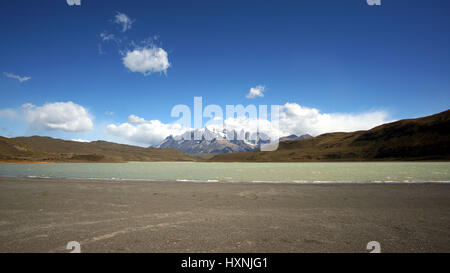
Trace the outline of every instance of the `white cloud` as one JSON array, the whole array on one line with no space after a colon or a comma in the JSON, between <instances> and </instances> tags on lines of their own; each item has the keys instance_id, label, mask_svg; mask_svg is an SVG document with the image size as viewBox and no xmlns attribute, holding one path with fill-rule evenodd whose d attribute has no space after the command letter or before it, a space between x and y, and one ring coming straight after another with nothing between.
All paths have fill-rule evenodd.
<instances>
[{"instance_id":1,"label":"white cloud","mask_svg":"<svg viewBox=\"0 0 450 273\"><path fill-rule=\"evenodd\" d=\"M162 72L166 73L170 65L167 52L163 49L155 46L150 47L136 48L134 50L126 52L125 57L123 57L123 63L130 71L135 72L139 72L145 75L158 72Z\"/></svg>"},{"instance_id":2,"label":"white cloud","mask_svg":"<svg viewBox=\"0 0 450 273\"><path fill-rule=\"evenodd\" d=\"M130 115L128 118L128 123L133 124L142 124L148 122L145 119L134 115Z\"/></svg>"},{"instance_id":3,"label":"white cloud","mask_svg":"<svg viewBox=\"0 0 450 273\"><path fill-rule=\"evenodd\" d=\"M70 102L62 102L48 103L41 106L36 106L28 103L22 106L22 110L26 121L31 127L40 128L47 130L60 130L70 132L74 132L87 131L93 129L93 123L92 118L88 111L83 107L74 103L69 101Z\"/></svg>"},{"instance_id":4,"label":"white cloud","mask_svg":"<svg viewBox=\"0 0 450 273\"><path fill-rule=\"evenodd\" d=\"M81 139L71 139L72 141L81 142L91 142L89 140Z\"/></svg>"},{"instance_id":5,"label":"white cloud","mask_svg":"<svg viewBox=\"0 0 450 273\"><path fill-rule=\"evenodd\" d=\"M265 86L259 85L258 86L250 88L249 92L246 96L246 98L252 99L256 97L264 97L264 95L263 93L265 89Z\"/></svg>"},{"instance_id":6,"label":"white cloud","mask_svg":"<svg viewBox=\"0 0 450 273\"><path fill-rule=\"evenodd\" d=\"M123 138L134 143L145 146L154 145L158 144L166 137L170 135L179 135L183 133L188 129L177 123L167 124L162 123L158 120L152 120L148 121L140 117L133 115L129 115L128 122L117 125L113 124L107 125L106 132L107 133L114 136Z\"/></svg>"},{"instance_id":7,"label":"white cloud","mask_svg":"<svg viewBox=\"0 0 450 273\"><path fill-rule=\"evenodd\" d=\"M330 132L350 132L360 130L367 130L390 121L388 118L388 113L384 111L372 111L360 113L321 113L318 109L314 108L305 107L295 103L287 103L283 106L283 110L280 116L280 127L281 131L299 135L300 134L308 133L313 135L317 135Z\"/></svg>"},{"instance_id":8,"label":"white cloud","mask_svg":"<svg viewBox=\"0 0 450 273\"><path fill-rule=\"evenodd\" d=\"M27 76L21 77L21 76L10 73L8 73L4 72L4 75L9 78L17 79L19 82L23 82L27 81L31 79L32 78Z\"/></svg>"},{"instance_id":9,"label":"white cloud","mask_svg":"<svg viewBox=\"0 0 450 273\"><path fill-rule=\"evenodd\" d=\"M259 120L246 117L228 118L224 121L225 127L230 129L241 130L253 132L259 131L271 136L278 136L280 137L294 134L298 135L309 134L316 136L324 133L335 132L351 132L359 130L367 130L379 125L393 121L388 119L388 113L384 111L372 111L361 113L321 113L319 109L306 107L300 105L296 103L287 103L280 107L280 113L278 122L274 122L266 120Z\"/></svg>"},{"instance_id":10,"label":"white cloud","mask_svg":"<svg viewBox=\"0 0 450 273\"><path fill-rule=\"evenodd\" d=\"M115 17L115 18L114 22L122 26L122 32L124 32L131 28L133 22L126 14L119 12L118 12Z\"/></svg>"},{"instance_id":11,"label":"white cloud","mask_svg":"<svg viewBox=\"0 0 450 273\"><path fill-rule=\"evenodd\" d=\"M360 130L366 130L385 123L393 121L388 119L388 113L384 111L372 111L361 113L321 113L318 109L314 108L305 107L295 103L287 103L280 107L280 115L278 121L263 120L241 116L234 118L226 118L222 124L210 124L207 128L219 130L224 127L230 130L242 131L254 133L258 132L263 133L273 138L281 137L293 134L299 135L308 134L315 136L325 133L334 132L350 132ZM125 139L134 143L145 146L159 144L164 138L170 135L178 136L191 129L184 127L177 123L169 124L164 124L157 120L148 121L140 117L131 114L128 118L128 122L117 125L111 124L107 126L107 133L111 135Z\"/></svg>"}]
</instances>

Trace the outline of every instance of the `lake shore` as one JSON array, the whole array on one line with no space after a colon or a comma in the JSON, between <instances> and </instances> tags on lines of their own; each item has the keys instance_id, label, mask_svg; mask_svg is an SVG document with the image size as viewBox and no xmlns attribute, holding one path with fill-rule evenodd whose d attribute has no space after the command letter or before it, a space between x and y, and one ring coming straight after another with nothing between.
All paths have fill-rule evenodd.
<instances>
[{"instance_id":1,"label":"lake shore","mask_svg":"<svg viewBox=\"0 0 450 273\"><path fill-rule=\"evenodd\" d=\"M43 161L25 160L0 160L0 164L53 164L57 162L51 161Z\"/></svg>"},{"instance_id":2,"label":"lake shore","mask_svg":"<svg viewBox=\"0 0 450 273\"><path fill-rule=\"evenodd\" d=\"M69 241L79 241L82 252L363 252L368 252L365 247L369 241L380 241L382 252L450 252L450 184L327 184L315 185L263 183L200 183L178 182L151 182L100 180L8 178L0 176L0 252L68 252L65 247Z\"/></svg>"}]
</instances>

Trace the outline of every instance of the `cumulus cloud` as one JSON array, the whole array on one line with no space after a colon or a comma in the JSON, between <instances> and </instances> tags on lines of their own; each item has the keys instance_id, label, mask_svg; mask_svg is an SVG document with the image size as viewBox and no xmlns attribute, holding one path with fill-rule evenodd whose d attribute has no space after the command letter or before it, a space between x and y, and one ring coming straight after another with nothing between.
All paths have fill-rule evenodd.
<instances>
[{"instance_id":1,"label":"cumulus cloud","mask_svg":"<svg viewBox=\"0 0 450 273\"><path fill-rule=\"evenodd\" d=\"M226 118L222 124L211 126L218 128L225 128L228 130L242 131L254 133L258 132L266 135L272 138L277 138L294 134L299 136L305 134L309 134L316 136L324 133L337 132L351 132L359 130L367 130L382 124L393 121L389 119L389 114L385 111L371 111L360 113L322 113L319 109L302 106L296 103L287 103L280 106L280 111L278 120L259 119L254 117L242 116Z\"/></svg>"},{"instance_id":2,"label":"cumulus cloud","mask_svg":"<svg viewBox=\"0 0 450 273\"><path fill-rule=\"evenodd\" d=\"M130 71L135 72L139 72L145 75L145 76L151 74L151 73L162 72L166 73L170 65L167 52L163 49L155 46L150 47L136 48L131 51L127 51L125 55L122 60L125 67L127 67Z\"/></svg>"},{"instance_id":3,"label":"cumulus cloud","mask_svg":"<svg viewBox=\"0 0 450 273\"><path fill-rule=\"evenodd\" d=\"M107 125L106 132L111 135L118 137L123 138L139 145L146 146L159 144L164 138L170 135L179 135L183 133L189 129L177 123L165 124L157 120L146 120L140 117L133 115L129 115L128 122L116 125L117 124L111 124Z\"/></svg>"},{"instance_id":4,"label":"cumulus cloud","mask_svg":"<svg viewBox=\"0 0 450 273\"><path fill-rule=\"evenodd\" d=\"M22 110L26 121L31 127L40 128L47 130L60 130L70 132L76 132L87 131L93 129L93 123L92 118L88 111L83 107L70 101L68 102L62 102L48 103L41 106L36 106L28 103L22 106Z\"/></svg>"},{"instance_id":5,"label":"cumulus cloud","mask_svg":"<svg viewBox=\"0 0 450 273\"><path fill-rule=\"evenodd\" d=\"M27 76L21 77L21 76L10 73L8 73L4 72L4 75L9 78L17 79L19 82L23 82L27 81L31 79L32 78Z\"/></svg>"},{"instance_id":6,"label":"cumulus cloud","mask_svg":"<svg viewBox=\"0 0 450 273\"><path fill-rule=\"evenodd\" d=\"M119 12L117 12L114 22L122 26L122 32L124 32L131 28L133 22L126 14Z\"/></svg>"},{"instance_id":7,"label":"cumulus cloud","mask_svg":"<svg viewBox=\"0 0 450 273\"><path fill-rule=\"evenodd\" d=\"M280 107L279 119L276 121L272 121L264 119L251 118L244 116L229 118L225 119L224 124L225 128L239 131L260 132L264 133L272 137L280 137L293 134L298 135L309 134L316 136L324 133L337 132L350 132L360 130L367 130L379 125L390 122L388 113L384 111L372 111L360 113L322 113L319 109L302 106L296 103L286 103Z\"/></svg>"},{"instance_id":8,"label":"cumulus cloud","mask_svg":"<svg viewBox=\"0 0 450 273\"><path fill-rule=\"evenodd\" d=\"M148 122L145 119L134 115L130 115L128 118L128 123L133 124L142 124Z\"/></svg>"},{"instance_id":9,"label":"cumulus cloud","mask_svg":"<svg viewBox=\"0 0 450 273\"><path fill-rule=\"evenodd\" d=\"M384 111L372 111L360 113L321 113L319 109L306 107L300 105L295 103L286 103L283 107L280 116L280 130L287 133L298 134L296 135L307 133L314 135L317 135L330 132L348 132L360 130L366 130L390 121L388 118L388 113Z\"/></svg>"},{"instance_id":10,"label":"cumulus cloud","mask_svg":"<svg viewBox=\"0 0 450 273\"><path fill-rule=\"evenodd\" d=\"M123 64L129 71L142 73L145 76L159 72L167 73L167 70L171 65L168 59L168 53L161 46L156 44L159 39L159 36L155 35L139 41L129 40L125 32L130 29L134 21L130 17L123 13L117 12L112 22L121 26L123 31L104 31L99 34L100 42L98 45L98 51L100 55L106 54L107 48L112 46L117 49L121 57Z\"/></svg>"},{"instance_id":11,"label":"cumulus cloud","mask_svg":"<svg viewBox=\"0 0 450 273\"><path fill-rule=\"evenodd\" d=\"M228 130L234 130L238 132L262 133L273 139L293 134L299 135L308 134L315 136L325 133L334 132L350 132L360 130L366 130L391 121L388 117L388 113L384 111L372 111L361 113L322 113L319 109L307 107L294 103L287 103L284 105L280 106L280 114L278 120L272 120L253 118L246 116L241 116L229 118L225 118L222 122L208 125L208 129L219 130L225 128ZM176 136L181 135L192 128L184 127L177 123L165 124L157 120L148 121L140 117L134 115L130 115L127 122L117 125L113 124L107 125L107 133L141 145L153 145L158 144L166 137L170 135ZM222 119L215 118L216 122Z\"/></svg>"},{"instance_id":12,"label":"cumulus cloud","mask_svg":"<svg viewBox=\"0 0 450 273\"><path fill-rule=\"evenodd\" d=\"M264 95L263 93L265 89L265 86L261 85L258 85L258 86L250 88L249 92L246 96L246 98L252 99L258 97L264 97Z\"/></svg>"}]
</instances>

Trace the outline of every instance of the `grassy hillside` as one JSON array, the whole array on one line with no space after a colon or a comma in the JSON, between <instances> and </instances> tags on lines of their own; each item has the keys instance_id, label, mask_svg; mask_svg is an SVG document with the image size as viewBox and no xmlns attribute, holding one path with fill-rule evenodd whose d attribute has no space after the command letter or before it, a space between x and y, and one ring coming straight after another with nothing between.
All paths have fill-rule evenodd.
<instances>
[{"instance_id":1,"label":"grassy hillside","mask_svg":"<svg viewBox=\"0 0 450 273\"><path fill-rule=\"evenodd\" d=\"M89 143L63 140L47 137L34 136L30 137L26 137L8 138L0 137L0 160L20 160L43 161L95 162L111 162L134 161L191 161L195 159L177 150L173 149L146 148L103 141L94 141Z\"/></svg>"},{"instance_id":2,"label":"grassy hillside","mask_svg":"<svg viewBox=\"0 0 450 273\"><path fill-rule=\"evenodd\" d=\"M249 161L254 162L277 161L281 162L286 161L349 161L378 160L450 160L450 110L427 117L403 120L379 126L367 131L360 131L349 133L329 133L307 139L281 142L277 151L269 152L255 152L224 154L217 155L209 161Z\"/></svg>"}]
</instances>

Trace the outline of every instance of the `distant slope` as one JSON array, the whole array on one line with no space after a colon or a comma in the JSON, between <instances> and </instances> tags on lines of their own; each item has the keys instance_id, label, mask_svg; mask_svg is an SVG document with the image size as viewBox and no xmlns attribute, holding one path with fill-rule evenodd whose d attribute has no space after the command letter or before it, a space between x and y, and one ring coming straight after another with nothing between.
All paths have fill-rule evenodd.
<instances>
[{"instance_id":1,"label":"distant slope","mask_svg":"<svg viewBox=\"0 0 450 273\"><path fill-rule=\"evenodd\" d=\"M450 160L450 110L441 113L422 118L402 120L382 125L367 131L360 131L349 133L329 133L307 139L281 142L277 151L269 152L254 152L223 154L214 156L210 161L242 161L259 162L272 161L276 162L291 161L353 161L376 160Z\"/></svg>"},{"instance_id":2,"label":"distant slope","mask_svg":"<svg viewBox=\"0 0 450 273\"><path fill-rule=\"evenodd\" d=\"M33 136L31 137L26 137L8 138L0 137L0 160L21 160L44 161L51 161L106 162L141 161L191 161L195 159L177 150L173 149L146 148L103 141L83 142L69 141L47 137Z\"/></svg>"},{"instance_id":3,"label":"distant slope","mask_svg":"<svg viewBox=\"0 0 450 273\"><path fill-rule=\"evenodd\" d=\"M301 140L310 138L314 137L308 134L306 134L299 136L298 136L294 134L291 135L283 137L280 138L279 141L284 141Z\"/></svg>"},{"instance_id":4,"label":"distant slope","mask_svg":"<svg viewBox=\"0 0 450 273\"><path fill-rule=\"evenodd\" d=\"M199 159L199 161L207 160L212 158L216 155L218 154L214 153L198 153L196 154L188 154L191 156L195 158Z\"/></svg>"}]
</instances>

